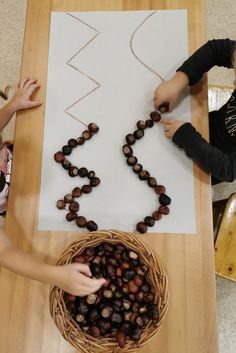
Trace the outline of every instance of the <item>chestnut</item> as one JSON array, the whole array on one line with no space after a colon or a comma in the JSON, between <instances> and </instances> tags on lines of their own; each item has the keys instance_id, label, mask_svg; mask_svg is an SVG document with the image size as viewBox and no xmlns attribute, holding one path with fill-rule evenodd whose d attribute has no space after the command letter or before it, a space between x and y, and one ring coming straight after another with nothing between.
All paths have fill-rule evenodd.
<instances>
[{"instance_id":1,"label":"chestnut","mask_svg":"<svg viewBox=\"0 0 236 353\"><path fill-rule=\"evenodd\" d=\"M153 188L157 185L157 182L155 178L153 177L149 177L147 181L148 185Z\"/></svg>"},{"instance_id":2,"label":"chestnut","mask_svg":"<svg viewBox=\"0 0 236 353\"><path fill-rule=\"evenodd\" d=\"M116 337L119 347L124 348L125 346L127 337L126 336L124 332L122 331L117 331L116 333Z\"/></svg>"},{"instance_id":3,"label":"chestnut","mask_svg":"<svg viewBox=\"0 0 236 353\"><path fill-rule=\"evenodd\" d=\"M135 274L134 270L131 269L130 271L129 269L125 271L124 274L124 278L128 279L129 280L134 278Z\"/></svg>"},{"instance_id":4,"label":"chestnut","mask_svg":"<svg viewBox=\"0 0 236 353\"><path fill-rule=\"evenodd\" d=\"M69 210L72 212L76 212L79 210L79 206L80 207L78 202L74 201L72 201L69 206Z\"/></svg>"},{"instance_id":5,"label":"chestnut","mask_svg":"<svg viewBox=\"0 0 236 353\"><path fill-rule=\"evenodd\" d=\"M90 185L83 185L81 189L81 192L85 194L87 194L91 192L92 190L92 186Z\"/></svg>"},{"instance_id":6,"label":"chestnut","mask_svg":"<svg viewBox=\"0 0 236 353\"><path fill-rule=\"evenodd\" d=\"M87 222L86 218L82 216L78 216L76 219L76 223L78 227L82 228L86 227L87 223Z\"/></svg>"},{"instance_id":7,"label":"chestnut","mask_svg":"<svg viewBox=\"0 0 236 353\"><path fill-rule=\"evenodd\" d=\"M72 151L71 147L67 145L66 145L62 147L62 151L64 155L70 155Z\"/></svg>"},{"instance_id":8,"label":"chestnut","mask_svg":"<svg viewBox=\"0 0 236 353\"><path fill-rule=\"evenodd\" d=\"M82 322L84 319L84 315L81 314L77 314L76 317L76 321L78 322Z\"/></svg>"},{"instance_id":9,"label":"chestnut","mask_svg":"<svg viewBox=\"0 0 236 353\"><path fill-rule=\"evenodd\" d=\"M138 287L133 280L132 280L128 282L128 287L130 292L134 294L138 292L139 288Z\"/></svg>"},{"instance_id":10,"label":"chestnut","mask_svg":"<svg viewBox=\"0 0 236 353\"><path fill-rule=\"evenodd\" d=\"M77 138L77 141L78 145L83 145L85 141L86 140L82 137L78 137L80 138Z\"/></svg>"},{"instance_id":11,"label":"chestnut","mask_svg":"<svg viewBox=\"0 0 236 353\"><path fill-rule=\"evenodd\" d=\"M138 326L143 327L143 320L141 316L138 316L135 321Z\"/></svg>"},{"instance_id":12,"label":"chestnut","mask_svg":"<svg viewBox=\"0 0 236 353\"><path fill-rule=\"evenodd\" d=\"M135 156L131 156L127 158L127 164L130 166L135 166L133 165L137 164L137 158Z\"/></svg>"},{"instance_id":13,"label":"chestnut","mask_svg":"<svg viewBox=\"0 0 236 353\"><path fill-rule=\"evenodd\" d=\"M138 341L140 339L141 335L142 332L140 328L136 326L133 326L130 331L129 335L130 339L134 341Z\"/></svg>"},{"instance_id":14,"label":"chestnut","mask_svg":"<svg viewBox=\"0 0 236 353\"><path fill-rule=\"evenodd\" d=\"M150 286L147 282L141 286L141 290L145 293L149 292L151 288L150 287Z\"/></svg>"},{"instance_id":15,"label":"chestnut","mask_svg":"<svg viewBox=\"0 0 236 353\"><path fill-rule=\"evenodd\" d=\"M119 313L113 312L115 313L112 313L111 317L111 321L114 323L121 323L122 321L122 315Z\"/></svg>"},{"instance_id":16,"label":"chestnut","mask_svg":"<svg viewBox=\"0 0 236 353\"><path fill-rule=\"evenodd\" d=\"M92 136L92 135L91 131L87 130L86 130L82 132L82 136L84 139L85 140L89 140Z\"/></svg>"},{"instance_id":17,"label":"chestnut","mask_svg":"<svg viewBox=\"0 0 236 353\"><path fill-rule=\"evenodd\" d=\"M144 298L144 293L140 291L136 294L136 298L137 302L142 302Z\"/></svg>"},{"instance_id":18,"label":"chestnut","mask_svg":"<svg viewBox=\"0 0 236 353\"><path fill-rule=\"evenodd\" d=\"M54 154L54 160L58 163L62 163L62 161L63 161L65 157L63 153L60 151L58 151L58 152Z\"/></svg>"},{"instance_id":19,"label":"chestnut","mask_svg":"<svg viewBox=\"0 0 236 353\"><path fill-rule=\"evenodd\" d=\"M138 174L139 173L141 172L143 168L141 164L135 164L134 166L133 164L133 169L134 173Z\"/></svg>"},{"instance_id":20,"label":"chestnut","mask_svg":"<svg viewBox=\"0 0 236 353\"><path fill-rule=\"evenodd\" d=\"M74 220L78 217L77 216L76 212L69 212L71 213L67 213L66 216L67 221L69 221L69 222Z\"/></svg>"},{"instance_id":21,"label":"chestnut","mask_svg":"<svg viewBox=\"0 0 236 353\"><path fill-rule=\"evenodd\" d=\"M78 173L81 178L83 178L87 176L88 175L88 171L85 167L81 167L83 168L80 168Z\"/></svg>"},{"instance_id":22,"label":"chestnut","mask_svg":"<svg viewBox=\"0 0 236 353\"><path fill-rule=\"evenodd\" d=\"M129 300L125 299L124 298L122 305L125 310L129 310L131 307L131 302Z\"/></svg>"},{"instance_id":23,"label":"chestnut","mask_svg":"<svg viewBox=\"0 0 236 353\"><path fill-rule=\"evenodd\" d=\"M133 260L137 260L138 258L138 254L135 252L131 250L130 252L129 250L129 258Z\"/></svg>"},{"instance_id":24,"label":"chestnut","mask_svg":"<svg viewBox=\"0 0 236 353\"><path fill-rule=\"evenodd\" d=\"M108 289L104 289L103 292L103 297L109 299L107 298L112 298L113 296L113 292L112 291Z\"/></svg>"},{"instance_id":25,"label":"chestnut","mask_svg":"<svg viewBox=\"0 0 236 353\"><path fill-rule=\"evenodd\" d=\"M128 157L132 156L133 152L133 151L130 145L126 144L125 145L124 144L122 148L123 154L127 157Z\"/></svg>"},{"instance_id":26,"label":"chestnut","mask_svg":"<svg viewBox=\"0 0 236 353\"><path fill-rule=\"evenodd\" d=\"M154 301L154 294L153 293L149 293L144 296L144 300L146 303L150 303Z\"/></svg>"},{"instance_id":27,"label":"chestnut","mask_svg":"<svg viewBox=\"0 0 236 353\"><path fill-rule=\"evenodd\" d=\"M66 202L65 201L60 199L60 200L57 201L56 206L57 208L62 210L63 209L65 208L66 204Z\"/></svg>"},{"instance_id":28,"label":"chestnut","mask_svg":"<svg viewBox=\"0 0 236 353\"><path fill-rule=\"evenodd\" d=\"M83 255L78 255L74 257L73 261L79 263L85 263L85 259Z\"/></svg>"},{"instance_id":29,"label":"chestnut","mask_svg":"<svg viewBox=\"0 0 236 353\"><path fill-rule=\"evenodd\" d=\"M131 134L126 135L126 138L125 138L128 145L133 145L134 144L136 140L134 136Z\"/></svg>"},{"instance_id":30,"label":"chestnut","mask_svg":"<svg viewBox=\"0 0 236 353\"><path fill-rule=\"evenodd\" d=\"M99 129L100 128L96 125L98 124L92 123L91 122L88 126L89 131L93 133L97 133Z\"/></svg>"},{"instance_id":31,"label":"chestnut","mask_svg":"<svg viewBox=\"0 0 236 353\"><path fill-rule=\"evenodd\" d=\"M137 128L140 129L145 129L146 127L146 122L142 120L139 120L137 123Z\"/></svg>"},{"instance_id":32,"label":"chestnut","mask_svg":"<svg viewBox=\"0 0 236 353\"><path fill-rule=\"evenodd\" d=\"M90 305L95 304L97 297L97 295L93 293L91 294L89 294L86 299L86 302Z\"/></svg>"},{"instance_id":33,"label":"chestnut","mask_svg":"<svg viewBox=\"0 0 236 353\"><path fill-rule=\"evenodd\" d=\"M101 333L99 328L96 326L91 326L89 332L90 330L90 334L94 337L95 337L95 338L100 336Z\"/></svg>"},{"instance_id":34,"label":"chestnut","mask_svg":"<svg viewBox=\"0 0 236 353\"><path fill-rule=\"evenodd\" d=\"M138 224L137 222L136 229L138 232L142 233L142 234L147 232L147 225L143 222L139 222Z\"/></svg>"},{"instance_id":35,"label":"chestnut","mask_svg":"<svg viewBox=\"0 0 236 353\"><path fill-rule=\"evenodd\" d=\"M70 168L71 164L67 159L64 159L62 162L62 167L67 170Z\"/></svg>"},{"instance_id":36,"label":"chestnut","mask_svg":"<svg viewBox=\"0 0 236 353\"><path fill-rule=\"evenodd\" d=\"M158 209L158 210L161 214L168 215L170 211L168 206L160 206Z\"/></svg>"},{"instance_id":37,"label":"chestnut","mask_svg":"<svg viewBox=\"0 0 236 353\"><path fill-rule=\"evenodd\" d=\"M91 220L90 219L87 223L87 229L90 231L96 231L98 228L97 224L93 221Z\"/></svg>"},{"instance_id":38,"label":"chestnut","mask_svg":"<svg viewBox=\"0 0 236 353\"><path fill-rule=\"evenodd\" d=\"M72 165L69 169L68 174L72 177L73 177L77 176L79 171L77 167L73 166Z\"/></svg>"},{"instance_id":39,"label":"chestnut","mask_svg":"<svg viewBox=\"0 0 236 353\"><path fill-rule=\"evenodd\" d=\"M161 113L165 113L169 111L169 103L167 102L163 102L158 108L158 109Z\"/></svg>"},{"instance_id":40,"label":"chestnut","mask_svg":"<svg viewBox=\"0 0 236 353\"><path fill-rule=\"evenodd\" d=\"M64 201L67 203L71 203L73 200L73 196L70 194L66 194L64 198Z\"/></svg>"},{"instance_id":41,"label":"chestnut","mask_svg":"<svg viewBox=\"0 0 236 353\"><path fill-rule=\"evenodd\" d=\"M95 172L94 171L90 171L87 173L87 177L90 179L94 178L95 176Z\"/></svg>"},{"instance_id":42,"label":"chestnut","mask_svg":"<svg viewBox=\"0 0 236 353\"><path fill-rule=\"evenodd\" d=\"M97 308L92 308L88 311L87 316L87 318L90 323L92 323L96 322L99 318L100 314L99 316L99 312Z\"/></svg>"},{"instance_id":43,"label":"chestnut","mask_svg":"<svg viewBox=\"0 0 236 353\"><path fill-rule=\"evenodd\" d=\"M100 184L100 179L98 177L94 177L90 179L90 185L93 187L95 187Z\"/></svg>"},{"instance_id":44,"label":"chestnut","mask_svg":"<svg viewBox=\"0 0 236 353\"><path fill-rule=\"evenodd\" d=\"M150 128L154 126L154 124L153 120L149 119L147 120L146 121L146 125L149 129Z\"/></svg>"},{"instance_id":45,"label":"chestnut","mask_svg":"<svg viewBox=\"0 0 236 353\"><path fill-rule=\"evenodd\" d=\"M143 282L143 277L139 275L135 275L134 278L134 282L138 287L141 286L142 286Z\"/></svg>"},{"instance_id":46,"label":"chestnut","mask_svg":"<svg viewBox=\"0 0 236 353\"><path fill-rule=\"evenodd\" d=\"M159 316L158 310L156 305L155 304L151 304L149 307L148 312L148 317L152 320L157 320Z\"/></svg>"},{"instance_id":47,"label":"chestnut","mask_svg":"<svg viewBox=\"0 0 236 353\"><path fill-rule=\"evenodd\" d=\"M137 129L139 130L135 130L133 134L133 136L134 136L136 140L140 139L144 136L144 132L143 129Z\"/></svg>"},{"instance_id":48,"label":"chestnut","mask_svg":"<svg viewBox=\"0 0 236 353\"><path fill-rule=\"evenodd\" d=\"M146 216L144 220L145 224L150 227L154 226L155 222L154 218L149 216Z\"/></svg>"},{"instance_id":49,"label":"chestnut","mask_svg":"<svg viewBox=\"0 0 236 353\"><path fill-rule=\"evenodd\" d=\"M158 211L154 211L152 215L152 216L156 222L157 221L160 220L162 218L162 214Z\"/></svg>"},{"instance_id":50,"label":"chestnut","mask_svg":"<svg viewBox=\"0 0 236 353\"><path fill-rule=\"evenodd\" d=\"M139 172L138 175L140 180L147 180L150 176L149 172L145 170L143 170Z\"/></svg>"},{"instance_id":51,"label":"chestnut","mask_svg":"<svg viewBox=\"0 0 236 353\"><path fill-rule=\"evenodd\" d=\"M154 189L157 194L162 194L166 192L166 188L162 185L156 185Z\"/></svg>"},{"instance_id":52,"label":"chestnut","mask_svg":"<svg viewBox=\"0 0 236 353\"><path fill-rule=\"evenodd\" d=\"M155 122L159 122L161 118L161 115L156 111L154 111L150 113L150 118Z\"/></svg>"},{"instance_id":53,"label":"chestnut","mask_svg":"<svg viewBox=\"0 0 236 353\"><path fill-rule=\"evenodd\" d=\"M101 316L104 318L106 318L110 317L113 311L112 307L107 305L108 306L104 306L101 312Z\"/></svg>"},{"instance_id":54,"label":"chestnut","mask_svg":"<svg viewBox=\"0 0 236 353\"><path fill-rule=\"evenodd\" d=\"M168 206L171 202L171 198L167 195L163 193L163 194L160 195L159 200L160 204L164 206Z\"/></svg>"},{"instance_id":55,"label":"chestnut","mask_svg":"<svg viewBox=\"0 0 236 353\"><path fill-rule=\"evenodd\" d=\"M68 146L72 148L75 148L78 144L77 140L75 139L70 139L68 142Z\"/></svg>"},{"instance_id":56,"label":"chestnut","mask_svg":"<svg viewBox=\"0 0 236 353\"><path fill-rule=\"evenodd\" d=\"M72 196L78 198L76 197L80 197L81 193L81 189L79 187L75 187L72 191Z\"/></svg>"}]
</instances>

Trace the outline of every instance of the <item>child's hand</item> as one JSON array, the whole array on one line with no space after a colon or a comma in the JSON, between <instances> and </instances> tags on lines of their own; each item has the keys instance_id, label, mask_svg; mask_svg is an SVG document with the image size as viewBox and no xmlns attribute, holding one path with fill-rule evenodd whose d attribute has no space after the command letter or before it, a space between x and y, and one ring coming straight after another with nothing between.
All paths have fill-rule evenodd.
<instances>
[{"instance_id":1,"label":"child's hand","mask_svg":"<svg viewBox=\"0 0 236 353\"><path fill-rule=\"evenodd\" d=\"M56 286L61 288L68 293L78 296L85 296L89 294L93 293L99 290L107 281L103 278L98 279L92 278L88 278L92 276L92 275L88 265L76 263L72 263L67 265L61 266L55 266L55 278L50 282L54 282Z\"/></svg>"},{"instance_id":2,"label":"child's hand","mask_svg":"<svg viewBox=\"0 0 236 353\"><path fill-rule=\"evenodd\" d=\"M188 83L188 79L187 75L182 72L178 71L171 80L166 81L160 84L157 88L154 93L153 101L154 105L154 106L157 110L161 104L168 102L169 104L169 112L171 112L172 111L178 97L182 90L186 87Z\"/></svg>"},{"instance_id":3,"label":"child's hand","mask_svg":"<svg viewBox=\"0 0 236 353\"><path fill-rule=\"evenodd\" d=\"M166 137L172 139L175 133L182 125L186 123L187 122L179 120L171 119L163 119L163 117L160 121L160 123L162 123L164 127L164 130Z\"/></svg>"},{"instance_id":4,"label":"child's hand","mask_svg":"<svg viewBox=\"0 0 236 353\"><path fill-rule=\"evenodd\" d=\"M19 83L14 95L9 103L14 111L18 111L22 109L27 109L35 107L40 106L42 103L38 101L31 100L31 97L33 94L40 86L35 79L26 78Z\"/></svg>"}]
</instances>

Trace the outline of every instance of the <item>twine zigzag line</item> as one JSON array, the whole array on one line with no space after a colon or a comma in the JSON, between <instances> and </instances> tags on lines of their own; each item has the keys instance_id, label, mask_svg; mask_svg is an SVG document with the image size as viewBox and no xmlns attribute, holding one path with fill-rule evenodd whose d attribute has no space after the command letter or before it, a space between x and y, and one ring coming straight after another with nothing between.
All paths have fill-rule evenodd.
<instances>
[{"instance_id":1,"label":"twine zigzag line","mask_svg":"<svg viewBox=\"0 0 236 353\"><path fill-rule=\"evenodd\" d=\"M66 113L70 116L78 121L87 127L87 124L86 124L68 111L79 102L95 91L102 86L102 85L93 78L79 69L71 63L72 60L96 38L100 33L97 29L93 27L84 21L75 16L70 13L66 13L68 15L85 25L92 29L92 30L96 32L96 34L81 48L75 53L73 55L69 60L67 60L66 64L74 69L90 80L96 84L96 87L91 90L84 95L80 97L72 104L65 109L65 113Z\"/></svg>"}]
</instances>

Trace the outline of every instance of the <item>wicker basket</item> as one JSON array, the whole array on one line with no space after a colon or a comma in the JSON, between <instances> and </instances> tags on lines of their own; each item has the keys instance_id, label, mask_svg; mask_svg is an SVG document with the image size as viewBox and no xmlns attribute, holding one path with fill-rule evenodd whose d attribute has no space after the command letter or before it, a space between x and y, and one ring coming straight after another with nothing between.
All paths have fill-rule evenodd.
<instances>
[{"instance_id":1,"label":"wicker basket","mask_svg":"<svg viewBox=\"0 0 236 353\"><path fill-rule=\"evenodd\" d=\"M56 287L52 288L50 294L50 312L55 323L63 337L71 344L80 351L86 353L109 353L113 352L126 353L134 352L145 345L151 338L159 332L168 309L168 288L167 277L161 265L151 249L149 248L135 236L128 233L117 231L97 231L81 236L79 240L71 244L64 252L58 262L58 265L71 263L73 258L77 255L82 253L85 248L98 245L101 243L106 242L114 244L118 243L122 243L128 248L138 253L141 260L149 269L148 275L150 282L156 290L154 300L157 305L159 312L159 320L156 322L150 321L143 331L140 339L138 343L128 339L124 348L120 348L115 339L102 337L95 338L84 332L72 318L66 308L63 296L64 291Z\"/></svg>"}]
</instances>

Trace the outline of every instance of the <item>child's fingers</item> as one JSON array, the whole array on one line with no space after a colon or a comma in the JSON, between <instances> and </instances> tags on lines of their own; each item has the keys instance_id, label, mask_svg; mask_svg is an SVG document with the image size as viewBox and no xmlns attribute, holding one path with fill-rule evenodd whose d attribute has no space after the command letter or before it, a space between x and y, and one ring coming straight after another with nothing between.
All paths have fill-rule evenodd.
<instances>
[{"instance_id":1,"label":"child's fingers","mask_svg":"<svg viewBox=\"0 0 236 353\"><path fill-rule=\"evenodd\" d=\"M40 84L36 83L34 84L32 84L28 87L27 92L29 94L29 98L39 87L40 89Z\"/></svg>"},{"instance_id":2,"label":"child's fingers","mask_svg":"<svg viewBox=\"0 0 236 353\"><path fill-rule=\"evenodd\" d=\"M78 270L81 273L87 276L91 277L92 275L92 274L88 265L84 264L74 263L74 268Z\"/></svg>"},{"instance_id":3,"label":"child's fingers","mask_svg":"<svg viewBox=\"0 0 236 353\"><path fill-rule=\"evenodd\" d=\"M27 78L23 79L23 80L19 82L18 86L19 88L23 88L25 84L29 81L29 78Z\"/></svg>"},{"instance_id":4,"label":"child's fingers","mask_svg":"<svg viewBox=\"0 0 236 353\"><path fill-rule=\"evenodd\" d=\"M30 79L25 83L24 88L27 89L32 85L36 84L37 82L37 80L35 79Z\"/></svg>"}]
</instances>

